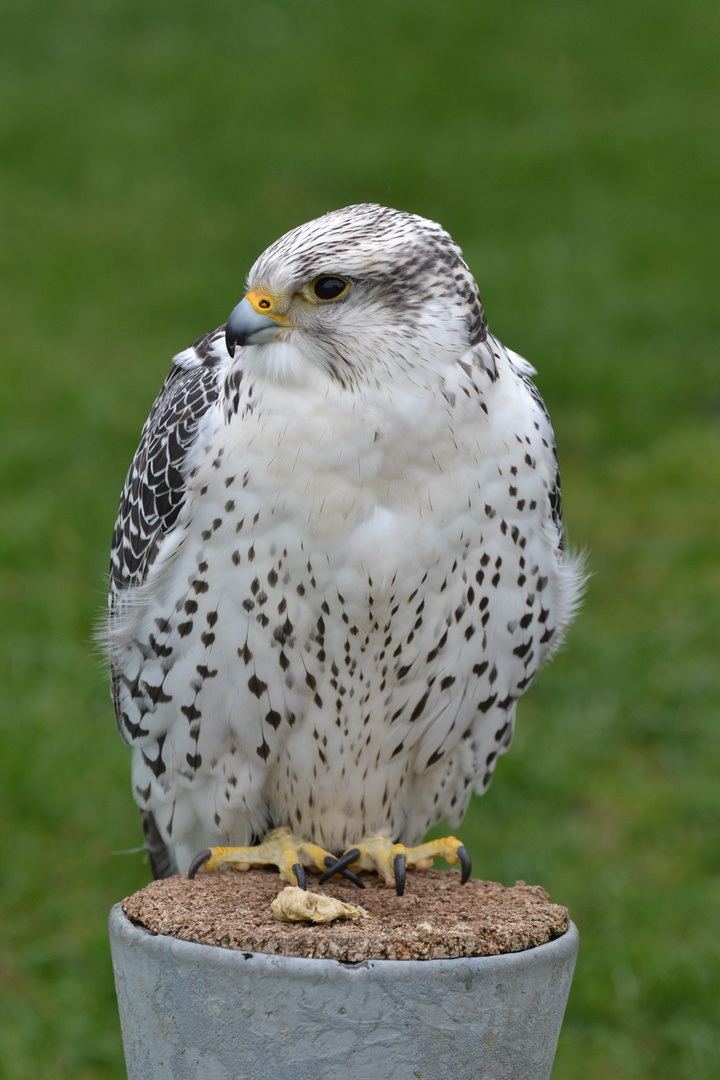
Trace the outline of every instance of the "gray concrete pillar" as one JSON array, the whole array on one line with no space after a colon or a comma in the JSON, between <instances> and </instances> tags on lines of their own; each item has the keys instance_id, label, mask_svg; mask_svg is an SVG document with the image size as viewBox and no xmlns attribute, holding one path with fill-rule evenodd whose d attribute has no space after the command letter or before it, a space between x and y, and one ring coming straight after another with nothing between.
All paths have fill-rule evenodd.
<instances>
[{"instance_id":1,"label":"gray concrete pillar","mask_svg":"<svg viewBox=\"0 0 720 1080\"><path fill-rule=\"evenodd\" d=\"M118 903L110 913L110 937L128 1080L341 1080L429 1080L483 1078L487 1080L549 1080L578 948L578 933L573 923L562 937L524 952L485 957L421 961L371 960L356 964L241 952L154 935L129 921Z\"/></svg>"}]
</instances>

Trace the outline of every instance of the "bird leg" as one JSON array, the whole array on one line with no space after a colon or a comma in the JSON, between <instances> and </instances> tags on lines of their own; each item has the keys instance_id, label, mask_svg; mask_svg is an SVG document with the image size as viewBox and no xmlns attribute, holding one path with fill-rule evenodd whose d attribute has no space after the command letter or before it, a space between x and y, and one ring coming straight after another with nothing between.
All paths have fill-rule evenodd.
<instances>
[{"instance_id":1,"label":"bird leg","mask_svg":"<svg viewBox=\"0 0 720 1080\"><path fill-rule=\"evenodd\" d=\"M366 837L361 843L350 849L327 869L320 880L321 885L338 871L342 872L351 866L354 872L361 870L376 871L386 885L394 885L398 896L403 894L405 885L405 871L408 866L420 869L431 869L434 857L441 857L451 864L461 863L461 884L465 884L471 873L471 859L464 845L453 836L437 839L411 848L399 843L395 843L387 836Z\"/></svg>"}]
</instances>

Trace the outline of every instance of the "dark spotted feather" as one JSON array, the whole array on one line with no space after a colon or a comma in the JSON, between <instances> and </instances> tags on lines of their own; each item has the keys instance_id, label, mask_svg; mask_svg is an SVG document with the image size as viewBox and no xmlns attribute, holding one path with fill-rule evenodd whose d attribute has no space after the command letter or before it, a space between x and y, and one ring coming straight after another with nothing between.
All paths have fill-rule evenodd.
<instances>
[{"instance_id":1,"label":"dark spotted feather","mask_svg":"<svg viewBox=\"0 0 720 1080\"><path fill-rule=\"evenodd\" d=\"M184 467L187 454L196 436L201 418L218 399L220 390L216 366L218 353L212 349L224 335L224 327L199 339L171 370L143 428L139 445L125 482L112 541L110 602L111 608L119 592L144 580L164 535L174 524L185 500L186 480Z\"/></svg>"}]
</instances>

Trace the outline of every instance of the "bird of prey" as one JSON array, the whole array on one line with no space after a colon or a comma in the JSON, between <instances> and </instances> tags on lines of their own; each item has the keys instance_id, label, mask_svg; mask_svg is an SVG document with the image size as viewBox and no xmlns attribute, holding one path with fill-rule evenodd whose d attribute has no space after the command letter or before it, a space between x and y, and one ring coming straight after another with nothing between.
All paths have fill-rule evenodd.
<instances>
[{"instance_id":1,"label":"bird of prey","mask_svg":"<svg viewBox=\"0 0 720 1080\"><path fill-rule=\"evenodd\" d=\"M251 268L244 296L224 324L179 354L150 413L126 480L113 537L107 639L118 728L132 748L132 789L143 814L155 876L190 869L275 864L286 881L305 886L307 870L351 876L370 868L402 892L406 866L427 867L437 855L470 870L468 852L453 836L423 845L426 831L445 817L453 828L461 822L473 791L483 794L512 738L517 700L559 644L577 606L583 578L580 561L564 551L560 484L551 419L531 378L535 369L490 334L476 284L459 248L439 224L409 213L366 203L337 210L292 230L270 246Z\"/></svg>"}]
</instances>

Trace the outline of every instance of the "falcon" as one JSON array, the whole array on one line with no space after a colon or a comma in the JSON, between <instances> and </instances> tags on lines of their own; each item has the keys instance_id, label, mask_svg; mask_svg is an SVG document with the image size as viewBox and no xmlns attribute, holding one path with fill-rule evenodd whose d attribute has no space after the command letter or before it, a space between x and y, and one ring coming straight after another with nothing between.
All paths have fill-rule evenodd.
<instances>
[{"instance_id":1,"label":"falcon","mask_svg":"<svg viewBox=\"0 0 720 1080\"><path fill-rule=\"evenodd\" d=\"M132 790L143 816L154 875L228 866L277 865L284 880L306 887L308 871L358 878L358 870L373 870L401 893L407 866L428 867L438 855L470 872L468 852L454 836L422 844L426 831L445 817L453 829L461 822L473 792L483 794L512 738L517 700L559 645L577 607L583 580L581 561L564 550L560 482L551 419L531 378L535 369L490 334L476 283L458 247L440 225L412 214L366 203L337 210L292 230L266 249L250 271L245 293L225 323L178 355L145 425L124 486L112 543L107 641L118 730L132 749Z\"/></svg>"}]
</instances>

